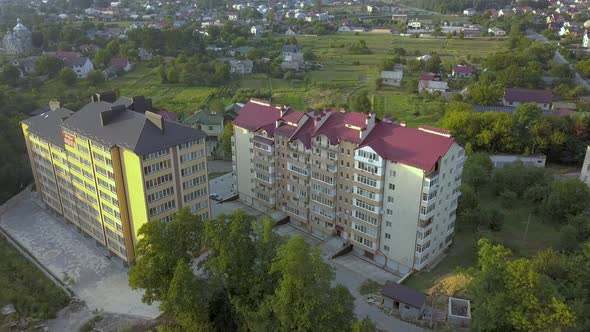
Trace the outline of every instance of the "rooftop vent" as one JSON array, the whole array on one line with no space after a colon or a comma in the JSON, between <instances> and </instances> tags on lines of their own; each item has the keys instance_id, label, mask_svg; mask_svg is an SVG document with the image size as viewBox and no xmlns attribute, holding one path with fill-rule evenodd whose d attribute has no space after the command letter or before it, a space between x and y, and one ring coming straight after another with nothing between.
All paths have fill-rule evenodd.
<instances>
[{"instance_id":1,"label":"rooftop vent","mask_svg":"<svg viewBox=\"0 0 590 332\"><path fill-rule=\"evenodd\" d=\"M106 102L111 103L115 102L117 97L115 91L108 91L104 92L96 93L92 96L92 102L102 101Z\"/></svg>"},{"instance_id":2,"label":"rooftop vent","mask_svg":"<svg viewBox=\"0 0 590 332\"><path fill-rule=\"evenodd\" d=\"M146 119L159 128L162 133L165 131L164 123L165 123L163 118L161 115L154 113L150 111L146 111L145 113Z\"/></svg>"},{"instance_id":3,"label":"rooftop vent","mask_svg":"<svg viewBox=\"0 0 590 332\"><path fill-rule=\"evenodd\" d=\"M109 110L103 111L100 114L101 127L102 126L106 126L111 123L116 116L121 113L125 111L125 109L126 109L124 105L118 105L113 107Z\"/></svg>"}]
</instances>

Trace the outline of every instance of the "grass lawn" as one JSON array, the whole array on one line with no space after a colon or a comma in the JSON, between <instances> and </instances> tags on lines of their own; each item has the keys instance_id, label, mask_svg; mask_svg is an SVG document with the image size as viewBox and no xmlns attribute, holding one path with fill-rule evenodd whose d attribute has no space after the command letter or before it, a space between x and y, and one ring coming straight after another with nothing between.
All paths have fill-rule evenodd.
<instances>
[{"instance_id":1,"label":"grass lawn","mask_svg":"<svg viewBox=\"0 0 590 332\"><path fill-rule=\"evenodd\" d=\"M464 269L477 266L477 240L483 237L492 239L512 250L515 256L529 257L541 250L556 245L559 230L545 221L543 217L535 214L533 205L521 199L514 202L513 207L507 208L501 204L500 199L490 192L483 192L481 199L481 207L495 209L503 213L505 218L502 229L497 232L492 232L487 226L457 225L457 231L452 245L443 261L430 272L418 272L408 278L405 284L413 288L426 291L441 279L455 273L459 269ZM531 217L526 240L524 240L526 227L530 213Z\"/></svg>"},{"instance_id":2,"label":"grass lawn","mask_svg":"<svg viewBox=\"0 0 590 332\"><path fill-rule=\"evenodd\" d=\"M0 234L0 251L2 254L0 257L0 307L9 304L13 304L17 311L18 318L31 318L37 321L45 320L54 317L59 310L68 304L69 299L62 290L55 285L39 270L24 257ZM0 314L0 324L11 319Z\"/></svg>"}]
</instances>

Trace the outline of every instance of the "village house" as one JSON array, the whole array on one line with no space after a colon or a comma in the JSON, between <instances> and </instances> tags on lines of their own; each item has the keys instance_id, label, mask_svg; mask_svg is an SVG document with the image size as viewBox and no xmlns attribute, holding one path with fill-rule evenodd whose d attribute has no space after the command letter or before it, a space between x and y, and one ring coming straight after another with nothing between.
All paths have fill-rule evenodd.
<instances>
[{"instance_id":1,"label":"village house","mask_svg":"<svg viewBox=\"0 0 590 332\"><path fill-rule=\"evenodd\" d=\"M452 71L452 76L455 78L467 78L471 77L474 72L474 70L472 67L463 65L456 65L458 66L453 66Z\"/></svg>"},{"instance_id":2,"label":"village house","mask_svg":"<svg viewBox=\"0 0 590 332\"><path fill-rule=\"evenodd\" d=\"M281 64L281 69L289 70L289 69L298 71L304 68L304 62L303 53L300 47L296 45L284 45L282 52L283 61Z\"/></svg>"},{"instance_id":3,"label":"village house","mask_svg":"<svg viewBox=\"0 0 590 332\"><path fill-rule=\"evenodd\" d=\"M422 74L418 83L418 92L421 93L426 92L432 94L436 92L440 92L441 93L445 92L448 88L448 82L442 81L442 78L440 74L426 73L427 74Z\"/></svg>"},{"instance_id":4,"label":"village house","mask_svg":"<svg viewBox=\"0 0 590 332\"><path fill-rule=\"evenodd\" d=\"M468 8L464 10L463 11L463 15L468 16L472 16L476 14L477 13L475 9L473 8Z\"/></svg>"},{"instance_id":5,"label":"village house","mask_svg":"<svg viewBox=\"0 0 590 332\"><path fill-rule=\"evenodd\" d=\"M516 107L521 104L528 103L534 103L540 109L544 111L550 110L553 99L553 95L551 90L539 90L535 89L515 88L505 88L502 103L505 106L509 106Z\"/></svg>"},{"instance_id":6,"label":"village house","mask_svg":"<svg viewBox=\"0 0 590 332\"><path fill-rule=\"evenodd\" d=\"M382 84L384 85L391 86L400 87L402 82L403 76L403 66L399 65L391 71L382 71L381 74Z\"/></svg>"},{"instance_id":7,"label":"village house","mask_svg":"<svg viewBox=\"0 0 590 332\"><path fill-rule=\"evenodd\" d=\"M286 36L296 36L297 34L295 30L291 28L288 28L285 33Z\"/></svg>"},{"instance_id":8,"label":"village house","mask_svg":"<svg viewBox=\"0 0 590 332\"><path fill-rule=\"evenodd\" d=\"M231 60L229 61L230 67L230 72L233 74L237 74L242 75L247 74L251 74L253 69L253 62L250 60Z\"/></svg>"},{"instance_id":9,"label":"village house","mask_svg":"<svg viewBox=\"0 0 590 332\"><path fill-rule=\"evenodd\" d=\"M500 37L504 37L506 34L507 33L503 30L495 27L492 27L488 29L488 33L494 36Z\"/></svg>"},{"instance_id":10,"label":"village house","mask_svg":"<svg viewBox=\"0 0 590 332\"><path fill-rule=\"evenodd\" d=\"M153 53L151 49L142 48L138 48L137 52L138 54L139 59L142 61L147 61L152 60L153 57Z\"/></svg>"},{"instance_id":11,"label":"village house","mask_svg":"<svg viewBox=\"0 0 590 332\"><path fill-rule=\"evenodd\" d=\"M250 33L255 36L259 36L263 34L264 32L264 30L262 26L260 25L254 25L256 26L252 26L250 30Z\"/></svg>"},{"instance_id":12,"label":"village house","mask_svg":"<svg viewBox=\"0 0 590 332\"><path fill-rule=\"evenodd\" d=\"M125 57L112 57L109 65L117 68L120 69L125 72L132 70L133 66L133 64Z\"/></svg>"},{"instance_id":13,"label":"village house","mask_svg":"<svg viewBox=\"0 0 590 332\"><path fill-rule=\"evenodd\" d=\"M64 66L69 67L75 72L78 78L85 78L89 75L87 74L94 69L93 63L88 58L83 56L77 52L72 52L59 51L55 52L46 52L47 55L60 59L64 62Z\"/></svg>"}]
</instances>

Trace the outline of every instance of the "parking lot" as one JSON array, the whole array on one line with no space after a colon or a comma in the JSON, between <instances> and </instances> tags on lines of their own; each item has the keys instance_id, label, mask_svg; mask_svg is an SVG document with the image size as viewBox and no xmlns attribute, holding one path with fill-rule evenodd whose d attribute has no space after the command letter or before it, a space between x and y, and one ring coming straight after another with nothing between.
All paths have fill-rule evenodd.
<instances>
[{"instance_id":1,"label":"parking lot","mask_svg":"<svg viewBox=\"0 0 590 332\"><path fill-rule=\"evenodd\" d=\"M107 258L103 248L97 247L93 240L84 237L76 231L74 226L65 224L61 219L50 214L36 203L36 200L29 195L18 202L4 213L0 218L0 226L13 238L29 251L42 265L56 276L64 280L78 297L85 302L90 310L104 311L119 314L130 315L148 318L156 318L160 314L158 304L150 305L141 302L141 291L132 291L128 284L127 270L121 261L115 258L111 260Z\"/></svg>"}]
</instances>

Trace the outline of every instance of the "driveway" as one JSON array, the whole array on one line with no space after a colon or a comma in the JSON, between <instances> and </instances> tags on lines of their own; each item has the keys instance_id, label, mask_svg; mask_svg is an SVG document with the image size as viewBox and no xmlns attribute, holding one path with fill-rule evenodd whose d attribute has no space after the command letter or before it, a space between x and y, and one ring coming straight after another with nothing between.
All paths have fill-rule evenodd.
<instances>
[{"instance_id":1,"label":"driveway","mask_svg":"<svg viewBox=\"0 0 590 332\"><path fill-rule=\"evenodd\" d=\"M128 271L118 259L107 260L102 248L98 247L93 240L85 238L77 232L74 226L65 224L60 218L52 216L45 210L37 205L33 198L29 196L18 202L7 210L0 218L0 226L40 261L43 266L59 277L74 282L68 286L85 303L89 310L104 311L117 314L130 315L150 319L158 317L160 313L157 303L151 306L141 302L141 292L132 290L128 285Z\"/></svg>"}]
</instances>

